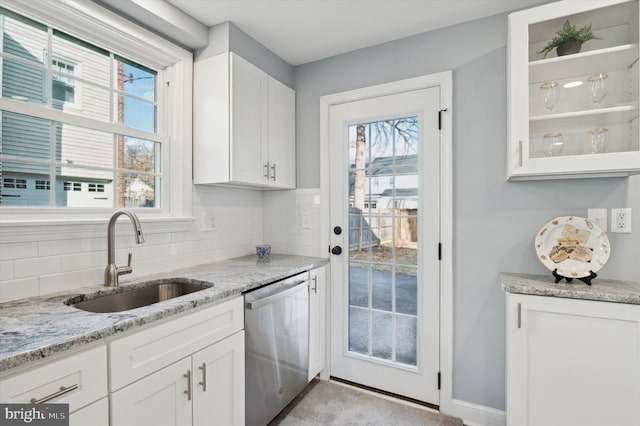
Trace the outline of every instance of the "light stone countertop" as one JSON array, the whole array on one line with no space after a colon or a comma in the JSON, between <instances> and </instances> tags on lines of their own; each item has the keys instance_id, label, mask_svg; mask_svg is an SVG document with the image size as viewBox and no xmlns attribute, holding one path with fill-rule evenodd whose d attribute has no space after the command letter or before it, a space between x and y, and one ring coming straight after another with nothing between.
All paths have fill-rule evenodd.
<instances>
[{"instance_id":1,"label":"light stone countertop","mask_svg":"<svg viewBox=\"0 0 640 426\"><path fill-rule=\"evenodd\" d=\"M105 287L101 285L81 288L54 294L0 303L0 372L74 348L103 339L117 333L208 304L217 303L240 295L244 292L289 276L325 265L329 260L321 258L272 254L267 261L261 261L254 255L199 265L192 267L141 277L129 283L121 283L119 289ZM85 294L90 298L141 286L142 282L152 280L165 280L176 278L201 284L214 285L210 288L144 307L116 313L96 313L86 312L64 304L69 298L83 299Z\"/></svg>"},{"instance_id":2,"label":"light stone countertop","mask_svg":"<svg viewBox=\"0 0 640 426\"><path fill-rule=\"evenodd\" d=\"M590 287L583 282L575 279L570 283L563 280L555 285L553 275L516 274L512 273L500 273L503 290L512 293L589 300L640 305L640 282L626 281L594 278Z\"/></svg>"}]
</instances>

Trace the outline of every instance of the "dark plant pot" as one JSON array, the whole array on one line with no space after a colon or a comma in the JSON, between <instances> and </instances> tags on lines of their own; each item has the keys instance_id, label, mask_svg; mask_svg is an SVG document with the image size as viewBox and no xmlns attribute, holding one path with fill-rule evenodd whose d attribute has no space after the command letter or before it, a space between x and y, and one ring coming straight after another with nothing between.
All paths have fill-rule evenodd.
<instances>
[{"instance_id":1,"label":"dark plant pot","mask_svg":"<svg viewBox=\"0 0 640 426\"><path fill-rule=\"evenodd\" d=\"M582 42L578 41L570 41L560 45L556 48L557 56L562 56L566 55L573 54L580 52Z\"/></svg>"}]
</instances>

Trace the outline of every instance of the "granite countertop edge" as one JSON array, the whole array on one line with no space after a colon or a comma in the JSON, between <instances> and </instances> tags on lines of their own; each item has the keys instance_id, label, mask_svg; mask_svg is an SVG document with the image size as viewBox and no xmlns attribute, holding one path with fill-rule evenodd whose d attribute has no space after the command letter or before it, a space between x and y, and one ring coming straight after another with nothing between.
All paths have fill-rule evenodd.
<instances>
[{"instance_id":1,"label":"granite countertop edge","mask_svg":"<svg viewBox=\"0 0 640 426\"><path fill-rule=\"evenodd\" d=\"M79 288L63 292L0 303L0 372L3 376L11 369L98 341L122 332L210 304L219 303L248 291L293 275L320 267L328 263L328 259L302 256L272 254L267 261L258 261L255 256L247 256L199 265L136 278L130 282L121 283L120 289L106 288L102 285ZM212 286L206 289L145 307L114 313L96 313L86 312L64 304L68 299L84 300L141 286L148 281L177 279Z\"/></svg>"},{"instance_id":2,"label":"granite countertop edge","mask_svg":"<svg viewBox=\"0 0 640 426\"><path fill-rule=\"evenodd\" d=\"M512 293L531 295L554 297L607 302L640 305L640 282L595 278L590 286L575 279L571 283L563 281L555 284L554 277L545 275L501 272L500 276L503 290Z\"/></svg>"}]
</instances>

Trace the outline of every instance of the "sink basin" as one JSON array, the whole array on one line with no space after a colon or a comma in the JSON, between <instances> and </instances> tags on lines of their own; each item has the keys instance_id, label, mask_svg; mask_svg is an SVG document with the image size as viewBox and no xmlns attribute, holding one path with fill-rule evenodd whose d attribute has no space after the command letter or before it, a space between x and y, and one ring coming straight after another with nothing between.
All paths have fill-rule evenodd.
<instances>
[{"instance_id":1,"label":"sink basin","mask_svg":"<svg viewBox=\"0 0 640 426\"><path fill-rule=\"evenodd\" d=\"M159 282L153 282L142 284L143 286L113 294L93 298L75 303L71 301L64 302L84 311L99 313L104 313L119 312L146 306L202 290L213 286L207 283L195 284L193 282L179 281L174 280L170 281L165 281Z\"/></svg>"}]
</instances>

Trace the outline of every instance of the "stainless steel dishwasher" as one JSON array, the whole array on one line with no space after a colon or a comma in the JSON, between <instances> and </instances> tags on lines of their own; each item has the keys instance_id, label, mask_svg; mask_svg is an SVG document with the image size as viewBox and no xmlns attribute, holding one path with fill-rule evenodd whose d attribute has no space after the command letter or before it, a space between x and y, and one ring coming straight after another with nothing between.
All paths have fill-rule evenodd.
<instances>
[{"instance_id":1,"label":"stainless steel dishwasher","mask_svg":"<svg viewBox=\"0 0 640 426\"><path fill-rule=\"evenodd\" d=\"M265 426L306 387L308 375L309 319L309 290L310 276L308 271L246 293L245 298L245 418L246 426Z\"/></svg>"}]
</instances>

